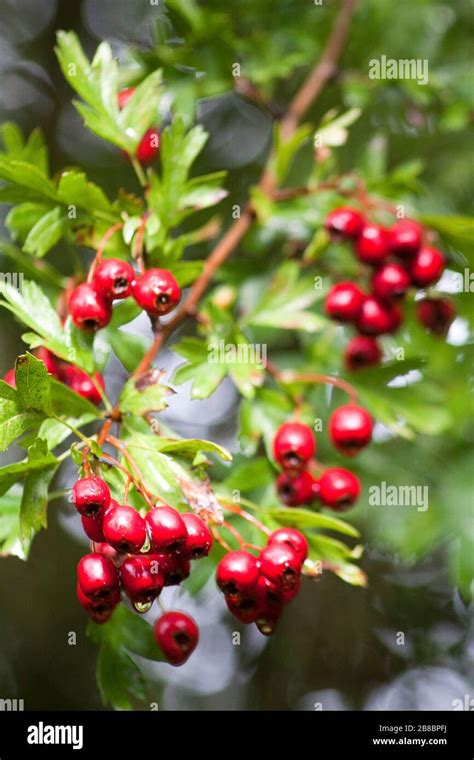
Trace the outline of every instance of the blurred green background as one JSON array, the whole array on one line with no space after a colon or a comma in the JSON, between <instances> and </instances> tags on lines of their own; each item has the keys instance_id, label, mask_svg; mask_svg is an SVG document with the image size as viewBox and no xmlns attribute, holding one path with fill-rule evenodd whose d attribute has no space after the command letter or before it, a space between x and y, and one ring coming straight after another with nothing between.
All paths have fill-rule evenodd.
<instances>
[{"instance_id":1,"label":"blurred green background","mask_svg":"<svg viewBox=\"0 0 474 760\"><path fill-rule=\"evenodd\" d=\"M430 509L374 507L364 497L349 518L359 525L367 547L361 564L370 577L368 589L354 588L327 574L319 584L307 584L271 641L245 630L240 647L231 644L233 624L211 586L191 602L205 623L197 657L179 672L161 664L149 676L157 679L149 697L163 709L453 709L453 700L474 695L474 639L470 589L474 566L472 350L469 321L472 317L472 291L455 295L460 315L446 343L426 336L410 317L397 341L408 357L424 355L428 362L425 380L406 402L414 417L423 417L426 399L438 407L436 418L425 420L426 432L410 442L379 431L378 442L357 461L356 469L364 483L364 495L370 483L429 485ZM133 173L112 147L86 133L71 105L71 92L59 73L53 51L56 29L76 29L89 55L103 38L110 40L123 66L125 86L161 65L177 108L190 115L197 97L199 118L211 134L198 170L229 169L227 204L241 203L265 162L271 140L272 118L268 110L234 91L234 64L279 114L321 52L339 3L326 1L321 7L308 0L173 1L156 5L140 0L58 0L0 0L1 121L16 121L27 133L40 124L47 136L54 168L83 164L91 178L113 191L117 186L138 190ZM316 125L330 109L362 108L345 144L330 159L335 172L359 170L373 191L392 197L419 215L472 215L472 66L469 59L474 19L470 2L360 0L340 69L307 117ZM27 709L100 709L94 674L96 649L85 637L83 612L75 601L75 565L84 548L71 522L58 518L69 513L68 504L52 503L49 529L36 538L28 564L11 557L0 563L0 698L22 698ZM281 230L306 243L324 218L325 207L313 199L290 208L284 216L249 235L243 247L245 264L257 273L285 242ZM379 57L428 59L429 83L368 79L369 60ZM456 224L442 238L458 272L472 271L474 243ZM342 334L329 342L307 342L306 355L322 371L339 371ZM21 348L21 328L1 309L1 373L8 370ZM296 184L306 179L312 163L311 146L294 164L291 179ZM68 271L68 248L58 245L52 259L61 270ZM369 376L358 381L377 404L379 389ZM291 365L294 345L281 346L280 359ZM440 287L450 292L455 282L448 272ZM314 391L315 409L324 401L324 392ZM76 647L66 643L70 631L78 632ZM18 449L1 458L6 462L18 455ZM9 271L9 261L0 258L2 271Z\"/></svg>"}]
</instances>

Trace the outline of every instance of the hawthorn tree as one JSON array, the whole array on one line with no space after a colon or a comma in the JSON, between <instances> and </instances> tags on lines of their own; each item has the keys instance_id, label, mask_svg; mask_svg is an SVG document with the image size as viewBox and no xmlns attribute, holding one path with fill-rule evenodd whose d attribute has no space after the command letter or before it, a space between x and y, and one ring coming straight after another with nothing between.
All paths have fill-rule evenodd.
<instances>
[{"instance_id":1,"label":"hawthorn tree","mask_svg":"<svg viewBox=\"0 0 474 760\"><path fill-rule=\"evenodd\" d=\"M35 534L47 524L47 503L58 496L53 484L61 464L70 458L78 468L78 479L70 493L92 547L78 569L78 599L89 613L88 634L99 646L97 677L103 701L125 710L147 694L135 656L181 664L193 650L199 637L195 622L181 612L162 612L153 627L144 617L164 586L182 582L194 593L215 573L229 609L242 623L256 623L263 635L272 634L282 609L297 593L301 575L313 582L328 572L353 585L364 586L368 579L358 563L363 551L358 527L336 514L351 507L375 477L377 458L362 466L349 459L371 443L373 420L383 425L391 440L408 440L420 452L418 436L438 436L464 413L449 401L442 368L455 351L443 341L457 311L467 310L467 300L448 298L435 286L445 268L462 276L465 262L459 252L474 224L469 218L417 213L416 204L404 196L416 188L417 168L409 163L386 175L356 168L341 172L335 159L361 109L329 110L318 125L304 122L307 113L336 71L345 46L355 2L344 0L336 16L319 60L276 114L268 90L289 63L275 58L261 79L251 67L233 72L237 92L276 119L264 169L240 202L225 205L235 177L221 170L199 174L195 169L208 137L194 110L202 92L185 93L151 55L140 57L140 67L120 69L108 43L102 43L90 62L74 33L58 32L56 52L61 71L76 94L74 104L88 130L117 148L117 159L130 161L142 191L118 189L113 199L80 168L71 166L51 175L45 141L37 129L26 140L14 124L4 124L0 200L12 205L6 222L17 245L2 243L2 250L27 275L19 288L6 279L0 284L1 305L28 329L22 336L27 348L0 386L0 450L16 442L27 450L24 460L0 468L0 539L2 552L26 559ZM227 376L239 392L239 452L233 456L217 442L182 438L159 419L169 395L191 380L191 398L208 399ZM167 63L189 66L206 37L198 6L181 15L189 40ZM452 574L467 595L472 571L472 548L468 534L453 549ZM76 259L64 276L45 258L61 240L89 252L86 268ZM110 399L102 376L113 353L130 375L117 398ZM159 353L166 344L184 361L171 378L160 370ZM144 310L149 315L153 336L149 341L123 329ZM222 28L218 9L209 14L209 37ZM469 364L467 350L455 359L463 373Z\"/></svg>"}]
</instances>

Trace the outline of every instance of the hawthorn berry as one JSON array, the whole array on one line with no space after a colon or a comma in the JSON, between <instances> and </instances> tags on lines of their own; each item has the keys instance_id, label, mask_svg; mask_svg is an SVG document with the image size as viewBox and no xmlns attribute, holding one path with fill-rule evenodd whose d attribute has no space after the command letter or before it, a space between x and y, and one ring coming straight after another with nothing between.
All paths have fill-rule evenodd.
<instances>
[{"instance_id":1,"label":"hawthorn berry","mask_svg":"<svg viewBox=\"0 0 474 760\"><path fill-rule=\"evenodd\" d=\"M82 515L89 517L93 517L106 510L110 506L111 500L110 490L106 482L95 476L79 479L74 485L72 491L72 500L78 512Z\"/></svg>"},{"instance_id":2,"label":"hawthorn berry","mask_svg":"<svg viewBox=\"0 0 474 760\"><path fill-rule=\"evenodd\" d=\"M412 220L399 220L390 227L387 231L387 241L390 252L403 259L410 257L417 253L421 245L422 239L422 227L416 222Z\"/></svg>"},{"instance_id":3,"label":"hawthorn berry","mask_svg":"<svg viewBox=\"0 0 474 760\"><path fill-rule=\"evenodd\" d=\"M147 555L154 559L158 564L159 571L163 578L165 587L178 585L190 575L191 568L190 561L180 553L171 553L169 554L153 554Z\"/></svg>"},{"instance_id":4,"label":"hawthorn berry","mask_svg":"<svg viewBox=\"0 0 474 760\"><path fill-rule=\"evenodd\" d=\"M49 374L55 376L59 376L59 367L58 362L55 356L49 350L42 346L38 348L36 355L38 359L42 361L46 368Z\"/></svg>"},{"instance_id":5,"label":"hawthorn berry","mask_svg":"<svg viewBox=\"0 0 474 760\"><path fill-rule=\"evenodd\" d=\"M152 162L158 153L160 146L160 132L156 129L150 128L145 133L136 150L135 157L143 164L148 164ZM122 109L135 92L136 87L129 87L118 93L117 99L119 108ZM128 158L128 153L124 155Z\"/></svg>"},{"instance_id":6,"label":"hawthorn berry","mask_svg":"<svg viewBox=\"0 0 474 760\"><path fill-rule=\"evenodd\" d=\"M160 593L164 585L164 579L159 569L159 563L154 555L138 555L125 558L120 568L120 576L122 587L133 603L146 604L153 601Z\"/></svg>"},{"instance_id":7,"label":"hawthorn berry","mask_svg":"<svg viewBox=\"0 0 474 760\"><path fill-rule=\"evenodd\" d=\"M155 268L146 271L137 278L132 289L133 296L137 303L151 316L161 316L166 314L176 306L181 297L181 290L177 282L172 273L167 270Z\"/></svg>"},{"instance_id":8,"label":"hawthorn berry","mask_svg":"<svg viewBox=\"0 0 474 760\"><path fill-rule=\"evenodd\" d=\"M445 258L442 252L435 248L431 247L423 247L418 252L410 263L409 274L412 282L416 287L423 288L433 284L440 278L445 266Z\"/></svg>"},{"instance_id":9,"label":"hawthorn berry","mask_svg":"<svg viewBox=\"0 0 474 760\"><path fill-rule=\"evenodd\" d=\"M396 263L386 263L379 269L375 273L372 279L372 291L374 296L383 301L388 301L401 298L405 295L410 285L410 279L405 268Z\"/></svg>"},{"instance_id":10,"label":"hawthorn berry","mask_svg":"<svg viewBox=\"0 0 474 760\"><path fill-rule=\"evenodd\" d=\"M299 531L293 528L287 527L286 527L275 530L269 537L268 544L284 544L290 547L298 556L302 563L306 560L308 552L308 543L304 535Z\"/></svg>"},{"instance_id":11,"label":"hawthorn berry","mask_svg":"<svg viewBox=\"0 0 474 760\"><path fill-rule=\"evenodd\" d=\"M368 222L363 228L356 242L356 253L360 261L368 264L377 265L384 261L388 253L386 230L382 226Z\"/></svg>"},{"instance_id":12,"label":"hawthorn berry","mask_svg":"<svg viewBox=\"0 0 474 760\"><path fill-rule=\"evenodd\" d=\"M169 506L157 507L148 512L145 518L149 533L152 550L161 553L171 553L182 550L188 539L188 534L186 529L186 525L180 513L175 509Z\"/></svg>"},{"instance_id":13,"label":"hawthorn berry","mask_svg":"<svg viewBox=\"0 0 474 760\"><path fill-rule=\"evenodd\" d=\"M86 597L97 600L108 598L119 588L119 577L117 569L111 560L102 554L96 553L92 553L82 557L78 564L77 570L79 586Z\"/></svg>"},{"instance_id":14,"label":"hawthorn berry","mask_svg":"<svg viewBox=\"0 0 474 760\"><path fill-rule=\"evenodd\" d=\"M353 337L346 346L344 357L346 367L350 372L365 367L379 364L382 356L382 351L375 338L361 335Z\"/></svg>"},{"instance_id":15,"label":"hawthorn berry","mask_svg":"<svg viewBox=\"0 0 474 760\"><path fill-rule=\"evenodd\" d=\"M187 538L182 551L184 556L188 559L194 560L204 557L208 555L213 543L211 533L208 527L200 517L193 513L182 513L181 517L185 524L187 532Z\"/></svg>"},{"instance_id":16,"label":"hawthorn berry","mask_svg":"<svg viewBox=\"0 0 474 760\"><path fill-rule=\"evenodd\" d=\"M343 322L352 322L357 318L365 298L364 293L354 284L350 282L343 282L333 285L326 296L325 305L326 313L333 319Z\"/></svg>"},{"instance_id":17,"label":"hawthorn berry","mask_svg":"<svg viewBox=\"0 0 474 760\"><path fill-rule=\"evenodd\" d=\"M95 331L106 326L110 321L112 314L112 308L110 302L100 295L93 284L86 283L82 283L73 290L69 302L69 312L75 325L82 330Z\"/></svg>"},{"instance_id":18,"label":"hawthorn berry","mask_svg":"<svg viewBox=\"0 0 474 760\"><path fill-rule=\"evenodd\" d=\"M259 556L260 572L270 581L275 585L277 591L289 591L295 587L300 576L302 564L300 556L291 546L281 543L269 543L261 552Z\"/></svg>"},{"instance_id":19,"label":"hawthorn berry","mask_svg":"<svg viewBox=\"0 0 474 760\"><path fill-rule=\"evenodd\" d=\"M317 492L317 483L314 477L307 471L303 471L293 477L287 473L283 473L279 475L276 481L276 486L277 492L281 500L288 506L298 506L303 504L307 504L314 500Z\"/></svg>"},{"instance_id":20,"label":"hawthorn berry","mask_svg":"<svg viewBox=\"0 0 474 760\"><path fill-rule=\"evenodd\" d=\"M133 268L128 262L118 259L107 259L99 264L94 273L94 286L97 292L105 298L109 300L125 298L131 295L132 289L132 285L135 279L135 273Z\"/></svg>"},{"instance_id":21,"label":"hawthorn berry","mask_svg":"<svg viewBox=\"0 0 474 760\"><path fill-rule=\"evenodd\" d=\"M348 456L354 456L371 441L373 425L372 419L369 413L363 408L355 404L351 403L340 407L335 410L330 417L329 422L329 434L333 444L339 451Z\"/></svg>"},{"instance_id":22,"label":"hawthorn berry","mask_svg":"<svg viewBox=\"0 0 474 760\"><path fill-rule=\"evenodd\" d=\"M16 384L15 369L9 369L5 374L3 378L4 382L11 386L12 388L16 388Z\"/></svg>"},{"instance_id":23,"label":"hawthorn berry","mask_svg":"<svg viewBox=\"0 0 474 760\"><path fill-rule=\"evenodd\" d=\"M84 515L81 515L81 520L84 531L88 538L95 543L101 543L105 542L105 539L102 528L102 522L100 514L99 515L92 517Z\"/></svg>"},{"instance_id":24,"label":"hawthorn berry","mask_svg":"<svg viewBox=\"0 0 474 760\"><path fill-rule=\"evenodd\" d=\"M364 218L360 212L353 208L349 207L339 207L330 212L326 218L325 227L333 239L342 238L347 238L354 239L358 237L361 232L364 225Z\"/></svg>"},{"instance_id":25,"label":"hawthorn berry","mask_svg":"<svg viewBox=\"0 0 474 760\"><path fill-rule=\"evenodd\" d=\"M225 595L235 599L251 597L255 594L257 581L259 576L259 564L256 558L248 552L241 550L229 551L220 561L216 570L216 581L218 586Z\"/></svg>"},{"instance_id":26,"label":"hawthorn berry","mask_svg":"<svg viewBox=\"0 0 474 760\"><path fill-rule=\"evenodd\" d=\"M273 441L273 451L276 461L285 469L300 469L310 459L314 456L316 448L314 435L312 429L306 424L299 422L291 422L281 425L278 429Z\"/></svg>"},{"instance_id":27,"label":"hawthorn berry","mask_svg":"<svg viewBox=\"0 0 474 760\"><path fill-rule=\"evenodd\" d=\"M155 621L154 628L154 634L157 645L161 648L169 662L176 666L183 664L189 657L197 646L199 638L199 631L196 622L189 616L177 611L171 611L165 613Z\"/></svg>"},{"instance_id":28,"label":"hawthorn berry","mask_svg":"<svg viewBox=\"0 0 474 760\"><path fill-rule=\"evenodd\" d=\"M368 296L364 301L355 323L357 330L364 335L373 335L375 336L395 331L400 326L402 319L402 313L400 309L396 304L390 303L383 303L375 297Z\"/></svg>"},{"instance_id":29,"label":"hawthorn berry","mask_svg":"<svg viewBox=\"0 0 474 760\"><path fill-rule=\"evenodd\" d=\"M121 602L120 592L117 588L107 599L93 600L86 596L78 582L77 587L77 598L81 606L86 610L93 621L98 624L102 624L109 620L115 608Z\"/></svg>"},{"instance_id":30,"label":"hawthorn berry","mask_svg":"<svg viewBox=\"0 0 474 760\"><path fill-rule=\"evenodd\" d=\"M449 300L445 298L426 298L416 303L416 315L419 322L432 333L441 337L446 334L456 315L456 310L454 304Z\"/></svg>"},{"instance_id":31,"label":"hawthorn berry","mask_svg":"<svg viewBox=\"0 0 474 760\"><path fill-rule=\"evenodd\" d=\"M147 536L146 523L137 510L130 506L126 505L117 505L109 508L105 513L102 519L102 528L106 541L118 551L125 553L135 553L139 552L145 542Z\"/></svg>"},{"instance_id":32,"label":"hawthorn berry","mask_svg":"<svg viewBox=\"0 0 474 760\"><path fill-rule=\"evenodd\" d=\"M236 599L232 597L225 596L225 600L229 611L233 614L236 619L245 624L249 624L256 621L258 613L258 602L256 597L247 597L240 599Z\"/></svg>"},{"instance_id":33,"label":"hawthorn berry","mask_svg":"<svg viewBox=\"0 0 474 760\"><path fill-rule=\"evenodd\" d=\"M95 544L94 548L96 553L101 554L110 559L116 562L120 560L119 554L111 545L104 541Z\"/></svg>"},{"instance_id":34,"label":"hawthorn berry","mask_svg":"<svg viewBox=\"0 0 474 760\"><path fill-rule=\"evenodd\" d=\"M98 372L94 373L93 379L83 370L73 365L66 365L60 369L59 374L60 379L77 394L98 406L103 401L97 385L105 390L105 384L103 376Z\"/></svg>"},{"instance_id":35,"label":"hawthorn berry","mask_svg":"<svg viewBox=\"0 0 474 760\"><path fill-rule=\"evenodd\" d=\"M342 468L328 468L322 475L319 480L319 498L324 505L336 510L342 511L353 505L359 496L361 488L358 478L349 470Z\"/></svg>"}]
</instances>

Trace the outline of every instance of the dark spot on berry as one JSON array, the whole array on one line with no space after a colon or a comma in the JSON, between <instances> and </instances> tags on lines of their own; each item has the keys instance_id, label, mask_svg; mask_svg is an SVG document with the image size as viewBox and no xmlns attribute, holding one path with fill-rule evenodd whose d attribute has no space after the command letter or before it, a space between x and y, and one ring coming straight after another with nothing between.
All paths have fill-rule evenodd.
<instances>
[{"instance_id":1,"label":"dark spot on berry","mask_svg":"<svg viewBox=\"0 0 474 760\"><path fill-rule=\"evenodd\" d=\"M118 277L114 282L114 292L118 294L123 292L127 289L129 284L126 278L124 277Z\"/></svg>"},{"instance_id":2,"label":"dark spot on berry","mask_svg":"<svg viewBox=\"0 0 474 760\"><path fill-rule=\"evenodd\" d=\"M157 305L166 305L168 304L170 300L170 296L166 293L162 293L157 297L156 302Z\"/></svg>"},{"instance_id":3,"label":"dark spot on berry","mask_svg":"<svg viewBox=\"0 0 474 760\"><path fill-rule=\"evenodd\" d=\"M239 592L239 590L237 586L233 581L229 581L229 582L225 584L223 588L224 594L231 596L236 596Z\"/></svg>"},{"instance_id":4,"label":"dark spot on berry","mask_svg":"<svg viewBox=\"0 0 474 760\"><path fill-rule=\"evenodd\" d=\"M83 324L86 329L92 330L96 329L98 325L98 321L92 318L88 318L83 321Z\"/></svg>"},{"instance_id":5,"label":"dark spot on berry","mask_svg":"<svg viewBox=\"0 0 474 760\"><path fill-rule=\"evenodd\" d=\"M301 460L297 453L293 451L290 451L283 456L285 460L290 466L295 467L299 466L301 462Z\"/></svg>"},{"instance_id":6,"label":"dark spot on berry","mask_svg":"<svg viewBox=\"0 0 474 760\"><path fill-rule=\"evenodd\" d=\"M183 649L187 649L191 643L188 634L183 631L180 631L173 634L174 641L179 645L179 647Z\"/></svg>"}]
</instances>

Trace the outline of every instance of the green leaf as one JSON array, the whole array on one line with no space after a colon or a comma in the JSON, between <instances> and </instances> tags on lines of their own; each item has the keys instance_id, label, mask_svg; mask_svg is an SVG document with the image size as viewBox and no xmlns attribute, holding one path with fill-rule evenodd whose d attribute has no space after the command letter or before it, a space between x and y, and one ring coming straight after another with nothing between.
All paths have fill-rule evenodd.
<instances>
[{"instance_id":1,"label":"green leaf","mask_svg":"<svg viewBox=\"0 0 474 760\"><path fill-rule=\"evenodd\" d=\"M168 440L162 436L159 443L160 451L166 453L175 455L193 460L199 452L204 452L215 453L224 461L232 461L232 456L228 450L216 443L210 441L199 439Z\"/></svg>"},{"instance_id":2,"label":"green leaf","mask_svg":"<svg viewBox=\"0 0 474 760\"><path fill-rule=\"evenodd\" d=\"M123 330L112 329L107 331L106 336L110 343L112 349L127 371L131 373L135 370L145 354L149 346L149 341L141 336L130 333Z\"/></svg>"},{"instance_id":3,"label":"green leaf","mask_svg":"<svg viewBox=\"0 0 474 760\"><path fill-rule=\"evenodd\" d=\"M58 461L54 455L48 450L45 442L38 438L28 450L28 457L20 462L4 466L0 468L0 495L6 493L11 487L15 483L33 472L40 471L56 465Z\"/></svg>"},{"instance_id":4,"label":"green leaf","mask_svg":"<svg viewBox=\"0 0 474 760\"><path fill-rule=\"evenodd\" d=\"M142 701L146 699L146 687L141 671L128 653L135 654L150 660L159 661L164 660L164 656L155 643L151 626L144 620L123 605L119 605L108 622L101 626L89 621L87 635L100 646L97 668L97 680L104 705L110 704L116 710L130 710L134 707L132 697Z\"/></svg>"},{"instance_id":5,"label":"green leaf","mask_svg":"<svg viewBox=\"0 0 474 760\"><path fill-rule=\"evenodd\" d=\"M23 409L41 412L46 416L51 416L52 412L51 399L50 395L51 389L51 377L47 371L43 362L32 355L28 353L19 356L16 361L15 370L16 387L19 401Z\"/></svg>"},{"instance_id":6,"label":"green leaf","mask_svg":"<svg viewBox=\"0 0 474 760\"><path fill-rule=\"evenodd\" d=\"M57 206L45 214L33 227L30 231L24 243L24 250L39 257L43 257L60 239L67 229L67 217L64 211L61 207Z\"/></svg>"},{"instance_id":7,"label":"green leaf","mask_svg":"<svg viewBox=\"0 0 474 760\"><path fill-rule=\"evenodd\" d=\"M348 136L348 132L347 127L351 126L359 117L361 113L361 109L357 108L351 108L346 112L331 119L331 113L326 115L329 119L323 120L322 125L318 128L316 133L317 137L321 139L322 145L333 147L340 147L346 143Z\"/></svg>"},{"instance_id":8,"label":"green leaf","mask_svg":"<svg viewBox=\"0 0 474 760\"><path fill-rule=\"evenodd\" d=\"M47 528L47 523L48 489L57 468L57 463L38 471L29 472L25 480L20 512L20 539L25 553L27 553L32 540L36 533L43 528ZM37 439L45 444L40 452L36 446L35 452L35 456L41 457L48 453L47 443Z\"/></svg>"},{"instance_id":9,"label":"green leaf","mask_svg":"<svg viewBox=\"0 0 474 760\"><path fill-rule=\"evenodd\" d=\"M26 431L41 422L44 417L42 413L24 410L16 390L12 388L2 380L0 380L0 451L4 451L9 447L12 442Z\"/></svg>"},{"instance_id":10,"label":"green leaf","mask_svg":"<svg viewBox=\"0 0 474 760\"><path fill-rule=\"evenodd\" d=\"M30 231L44 215L51 211L52 207L50 204L28 202L24 202L12 207L7 216L5 223L14 238L22 241L26 240Z\"/></svg>"},{"instance_id":11,"label":"green leaf","mask_svg":"<svg viewBox=\"0 0 474 760\"><path fill-rule=\"evenodd\" d=\"M273 439L277 428L285 421L292 412L292 405L286 397L276 391L262 388L257 393L253 400L244 400L241 405L239 419L240 426L239 437L242 449L246 455L254 454L263 436L267 453L271 456Z\"/></svg>"},{"instance_id":12,"label":"green leaf","mask_svg":"<svg viewBox=\"0 0 474 760\"><path fill-rule=\"evenodd\" d=\"M26 560L26 556L21 545L19 538L19 515L23 488L19 485L14 485L4 494L0 496L0 556L14 555Z\"/></svg>"},{"instance_id":13,"label":"green leaf","mask_svg":"<svg viewBox=\"0 0 474 760\"><path fill-rule=\"evenodd\" d=\"M0 240L0 252L5 255L15 263L16 271L23 273L27 277L36 279L40 283L58 288L62 290L66 287L66 277L64 277L45 260L40 261L27 255L19 248L5 241ZM30 228L28 224L28 232Z\"/></svg>"},{"instance_id":14,"label":"green leaf","mask_svg":"<svg viewBox=\"0 0 474 760\"><path fill-rule=\"evenodd\" d=\"M267 510L265 514L280 523L287 525L293 525L297 527L317 528L337 531L354 537L358 537L359 533L355 527L338 518L330 516L314 511L307 510L302 508L294 508L278 507L278 508Z\"/></svg>"},{"instance_id":15,"label":"green leaf","mask_svg":"<svg viewBox=\"0 0 474 760\"><path fill-rule=\"evenodd\" d=\"M68 318L63 328L58 315L47 297L39 285L32 281L25 280L22 284L21 291L6 282L0 281L0 292L6 300L0 301L0 305L12 312L19 320L35 331L36 335L27 333L22 337L32 348L43 344L56 355L65 360L78 365L87 372L92 373L95 367L93 355L87 342L93 340L92 336L80 334Z\"/></svg>"},{"instance_id":16,"label":"green leaf","mask_svg":"<svg viewBox=\"0 0 474 760\"><path fill-rule=\"evenodd\" d=\"M46 177L44 173L36 166L23 161L15 160L0 155L0 178L20 187L23 191L22 201L31 200L42 200L46 197L52 200L56 200L56 189L52 181Z\"/></svg>"},{"instance_id":17,"label":"green leaf","mask_svg":"<svg viewBox=\"0 0 474 760\"><path fill-rule=\"evenodd\" d=\"M167 408L166 396L173 393L172 389L161 383L164 374L163 370L153 369L145 373L138 378L130 378L125 385L119 399L119 405L122 412L134 414L140 416L153 412L158 412Z\"/></svg>"},{"instance_id":18,"label":"green leaf","mask_svg":"<svg viewBox=\"0 0 474 760\"><path fill-rule=\"evenodd\" d=\"M62 172L59 179L58 190L58 197L65 205L72 206L76 206L81 209L98 211L113 215L120 218L118 211L112 205L101 188L96 184L88 180L84 172L69 169Z\"/></svg>"},{"instance_id":19,"label":"green leaf","mask_svg":"<svg viewBox=\"0 0 474 760\"><path fill-rule=\"evenodd\" d=\"M276 272L258 305L252 312L244 317L243 324L271 327L280 329L301 330L309 332L316 332L320 330L327 324L327 319L306 310L310 306L323 295L322 291L316 289L312 278L300 276L300 270L297 264L293 262L287 262Z\"/></svg>"},{"instance_id":20,"label":"green leaf","mask_svg":"<svg viewBox=\"0 0 474 760\"><path fill-rule=\"evenodd\" d=\"M249 492L271 483L274 478L274 472L267 458L261 457L249 461L245 461L236 465L222 483L222 486L230 490L236 489L244 492Z\"/></svg>"}]
</instances>

